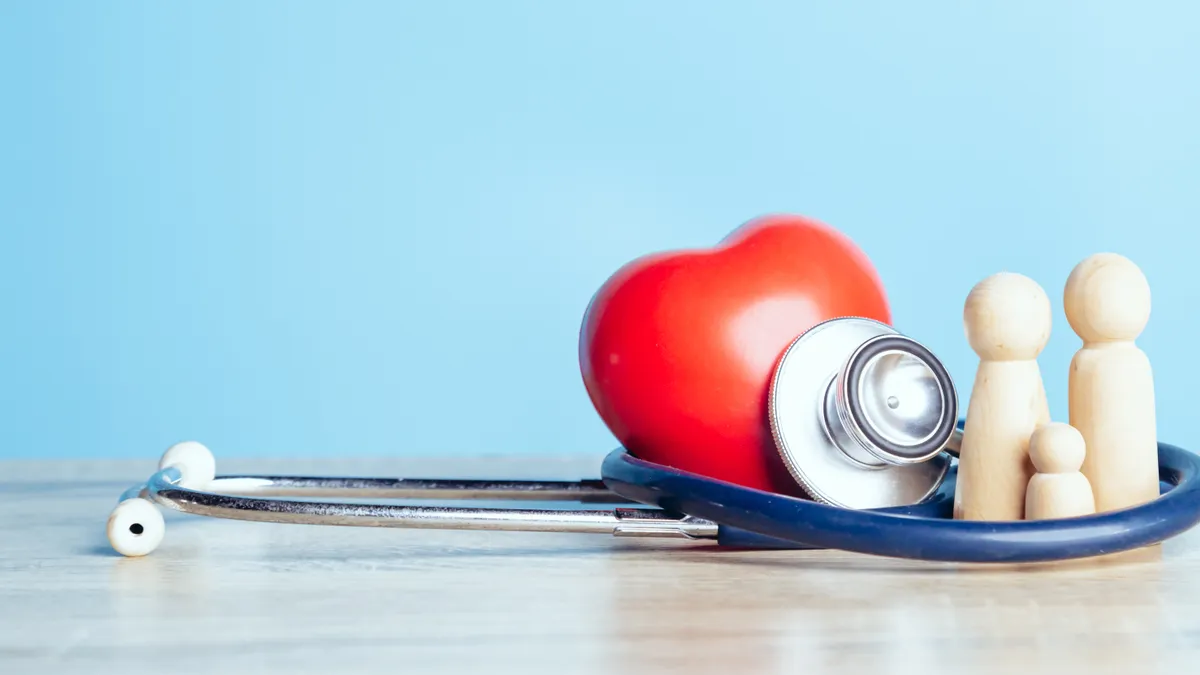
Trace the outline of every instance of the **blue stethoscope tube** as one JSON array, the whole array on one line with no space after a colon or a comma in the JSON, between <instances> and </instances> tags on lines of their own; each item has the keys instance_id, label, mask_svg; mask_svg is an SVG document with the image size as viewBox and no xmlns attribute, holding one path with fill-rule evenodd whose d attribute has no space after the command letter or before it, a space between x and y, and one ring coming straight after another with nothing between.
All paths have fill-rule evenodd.
<instances>
[{"instance_id":1,"label":"blue stethoscope tube","mask_svg":"<svg viewBox=\"0 0 1200 675\"><path fill-rule=\"evenodd\" d=\"M1200 523L1200 457L1175 446L1158 443L1161 496L1152 502L1123 510L1067 519L1036 521L992 522L953 520L952 513L956 473L954 468L934 496L919 505L877 510L852 510L735 485L641 460L618 448L602 462L601 477L610 491L631 500L718 523L718 545L743 548L835 549L872 555L931 561L974 563L1026 563L1090 557L1150 546L1177 535Z\"/></svg>"}]
</instances>

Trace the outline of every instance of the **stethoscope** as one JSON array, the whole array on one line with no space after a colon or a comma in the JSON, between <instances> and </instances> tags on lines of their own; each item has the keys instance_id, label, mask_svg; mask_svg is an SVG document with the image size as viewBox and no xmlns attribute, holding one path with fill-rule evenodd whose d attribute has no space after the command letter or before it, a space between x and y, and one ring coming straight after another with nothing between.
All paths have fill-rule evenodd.
<instances>
[{"instance_id":1,"label":"stethoscope","mask_svg":"<svg viewBox=\"0 0 1200 675\"><path fill-rule=\"evenodd\" d=\"M1152 545L1184 532L1200 521L1200 458L1173 445L1158 443L1161 496L1152 502L1119 511L1056 520L988 522L953 519L956 462L962 431L953 382L942 363L924 346L887 325L869 319L839 318L818 324L791 342L775 369L768 399L770 425L779 456L807 498L800 498L743 487L639 459L620 447L603 459L600 479L572 482L261 476L216 476L214 455L198 442L183 442L168 449L149 481L126 491L108 519L108 537L114 549L125 556L147 555L162 543L166 524L157 505L194 515L262 522L347 526L596 533L627 537L662 537L714 542L720 546L759 549L835 549L873 555L933 561L1023 563L1098 556ZM359 500L503 500L624 504L612 510L579 510L421 506Z\"/></svg>"}]
</instances>

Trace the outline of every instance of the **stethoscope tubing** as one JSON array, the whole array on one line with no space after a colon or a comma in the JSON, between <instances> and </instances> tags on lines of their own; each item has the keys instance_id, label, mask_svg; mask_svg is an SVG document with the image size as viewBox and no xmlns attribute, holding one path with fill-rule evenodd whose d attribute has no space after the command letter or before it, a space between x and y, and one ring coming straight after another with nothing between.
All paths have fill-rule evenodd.
<instances>
[{"instance_id":1,"label":"stethoscope tubing","mask_svg":"<svg viewBox=\"0 0 1200 675\"><path fill-rule=\"evenodd\" d=\"M1200 457L1170 444L1158 443L1160 481L1166 484L1163 494L1154 501L1127 509L1073 518L1039 521L986 522L951 519L945 509L955 481L949 479L932 502L938 514L843 509L812 501L739 486L640 460L621 449L611 452L602 463L602 479L612 492L639 502L719 523L718 543L730 546L745 545L832 549L878 556L929 561L972 563L1031 563L1100 556L1157 544L1187 530L1200 522Z\"/></svg>"}]
</instances>

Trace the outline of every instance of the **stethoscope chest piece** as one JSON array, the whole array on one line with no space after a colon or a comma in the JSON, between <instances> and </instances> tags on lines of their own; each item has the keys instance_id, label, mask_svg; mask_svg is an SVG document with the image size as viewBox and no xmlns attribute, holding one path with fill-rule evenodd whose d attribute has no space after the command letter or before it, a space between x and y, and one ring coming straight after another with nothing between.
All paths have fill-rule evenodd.
<instances>
[{"instance_id":1,"label":"stethoscope chest piece","mask_svg":"<svg viewBox=\"0 0 1200 675\"><path fill-rule=\"evenodd\" d=\"M943 452L957 425L957 397L951 378L942 364L928 349L883 323L863 318L838 318L818 324L793 341L781 358L772 380L768 404L770 422L776 445L785 465L807 495L819 502L851 509L876 509L920 503L936 492L948 473L951 458Z\"/></svg>"}]
</instances>

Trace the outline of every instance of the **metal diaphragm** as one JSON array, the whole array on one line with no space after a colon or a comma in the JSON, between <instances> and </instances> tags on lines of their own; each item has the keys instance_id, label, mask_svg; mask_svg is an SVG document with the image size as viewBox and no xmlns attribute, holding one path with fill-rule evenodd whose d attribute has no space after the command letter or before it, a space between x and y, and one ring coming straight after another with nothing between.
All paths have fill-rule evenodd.
<instances>
[{"instance_id":1,"label":"metal diaphragm","mask_svg":"<svg viewBox=\"0 0 1200 675\"><path fill-rule=\"evenodd\" d=\"M916 504L933 494L944 479L951 460L943 451L957 424L957 398L953 383L944 366L928 349L882 322L861 318L837 318L816 325L793 341L776 367L769 395L769 418L778 451L791 474L810 497L824 503L851 508L878 508Z\"/></svg>"}]
</instances>

